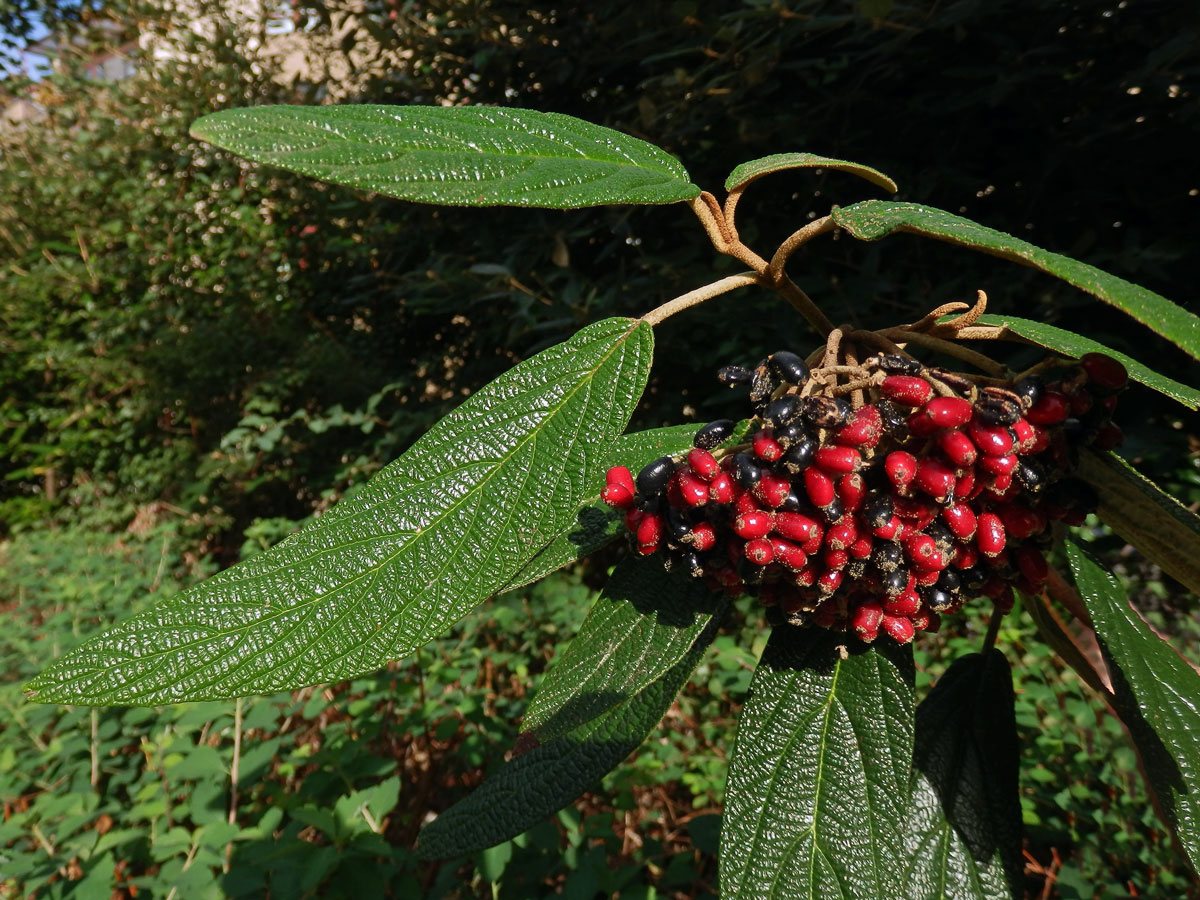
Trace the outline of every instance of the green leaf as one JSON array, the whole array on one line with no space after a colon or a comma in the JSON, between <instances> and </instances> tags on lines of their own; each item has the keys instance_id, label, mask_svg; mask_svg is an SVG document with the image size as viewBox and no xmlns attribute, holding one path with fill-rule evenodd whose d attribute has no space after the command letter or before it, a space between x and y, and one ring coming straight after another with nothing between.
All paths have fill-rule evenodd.
<instances>
[{"instance_id":1,"label":"green leaf","mask_svg":"<svg viewBox=\"0 0 1200 900\"><path fill-rule=\"evenodd\" d=\"M897 231L922 235L980 251L1046 272L1111 304L1171 341L1194 357L1200 358L1200 318L1156 293L1068 257L1044 250L1017 238L939 209L916 204L871 200L832 211L835 222L860 240L876 240Z\"/></svg>"},{"instance_id":2,"label":"green leaf","mask_svg":"<svg viewBox=\"0 0 1200 900\"><path fill-rule=\"evenodd\" d=\"M1031 343L1070 357L1079 358L1090 352L1103 353L1120 361L1127 369L1131 378L1195 410L1200 408L1200 391L1173 380L1152 370L1130 357L1083 336L1070 331L1035 321L1011 316L985 314L978 319L977 324L999 327Z\"/></svg>"},{"instance_id":3,"label":"green leaf","mask_svg":"<svg viewBox=\"0 0 1200 900\"><path fill-rule=\"evenodd\" d=\"M639 746L662 718L716 634L722 615L714 615L683 657L656 680L562 736L517 755L464 800L449 808L420 833L418 852L425 859L451 858L491 846L518 836L576 798Z\"/></svg>"},{"instance_id":4,"label":"green leaf","mask_svg":"<svg viewBox=\"0 0 1200 900\"><path fill-rule=\"evenodd\" d=\"M315 178L407 200L446 205L572 208L619 203L662 204L694 199L700 192L678 161L653 145L619 132L565 115L512 108L348 105L315 107L269 106L225 110L202 117L192 125L191 135L254 161L274 165Z\"/></svg>"},{"instance_id":5,"label":"green leaf","mask_svg":"<svg viewBox=\"0 0 1200 900\"><path fill-rule=\"evenodd\" d=\"M992 648L987 654L973 653L955 660L917 709L911 814L906 821L909 861L905 879L910 900L941 900L951 897L966 900L1017 900L1023 895L1022 816L1018 790L1019 756L1011 673L1003 653Z\"/></svg>"},{"instance_id":6,"label":"green leaf","mask_svg":"<svg viewBox=\"0 0 1200 900\"><path fill-rule=\"evenodd\" d=\"M784 626L775 628L752 681L749 699L743 708L730 764L720 845L720 885L723 900L900 897L903 841L900 824L906 813L913 745L913 666L910 648L892 644L864 649L853 644L844 660L838 650L846 635Z\"/></svg>"},{"instance_id":7,"label":"green leaf","mask_svg":"<svg viewBox=\"0 0 1200 900\"><path fill-rule=\"evenodd\" d=\"M899 189L891 178L875 169L858 163L808 153L792 152L771 155L744 163L736 167L727 178L724 187L728 191L744 187L763 176L775 172L799 168L813 168L832 169L856 175L882 188L889 193L895 194Z\"/></svg>"},{"instance_id":8,"label":"green leaf","mask_svg":"<svg viewBox=\"0 0 1200 900\"><path fill-rule=\"evenodd\" d=\"M522 721L521 729L543 743L561 736L629 699L670 670L688 651L717 608L718 598L701 580L664 570L661 559L629 556L618 565L574 638L562 653L556 656Z\"/></svg>"},{"instance_id":9,"label":"green leaf","mask_svg":"<svg viewBox=\"0 0 1200 900\"><path fill-rule=\"evenodd\" d=\"M664 455L674 455L689 450L699 425L689 424L636 432L619 436L609 450L572 524L527 563L501 590L508 591L531 583L560 568L585 557L616 539L624 530L622 512L612 509L601 501L600 493L605 483L604 473L613 466L624 465L636 475L644 465ZM748 420L742 420L722 447L730 446L743 440L749 427Z\"/></svg>"},{"instance_id":10,"label":"green leaf","mask_svg":"<svg viewBox=\"0 0 1200 900\"><path fill-rule=\"evenodd\" d=\"M605 450L628 421L648 376L653 344L650 326L616 317L598 322L510 370L470 397L352 497L274 547L93 638L36 677L27 687L38 701L80 704L155 704L263 693L353 677L406 654L443 632L511 578L522 565L572 521L587 485L593 483Z\"/></svg>"},{"instance_id":11,"label":"green leaf","mask_svg":"<svg viewBox=\"0 0 1200 900\"><path fill-rule=\"evenodd\" d=\"M1195 870L1200 870L1200 742L1200 675L1168 644L1157 636L1131 607L1121 585L1075 542L1067 541L1066 550L1079 592L1091 614L1102 653L1110 672L1114 693L1112 704L1131 734L1160 807Z\"/></svg>"},{"instance_id":12,"label":"green leaf","mask_svg":"<svg viewBox=\"0 0 1200 900\"><path fill-rule=\"evenodd\" d=\"M1077 475L1091 485L1100 497L1096 515L1109 527L1191 591L1200 593L1200 518L1114 453L1084 448L1081 452Z\"/></svg>"}]
</instances>

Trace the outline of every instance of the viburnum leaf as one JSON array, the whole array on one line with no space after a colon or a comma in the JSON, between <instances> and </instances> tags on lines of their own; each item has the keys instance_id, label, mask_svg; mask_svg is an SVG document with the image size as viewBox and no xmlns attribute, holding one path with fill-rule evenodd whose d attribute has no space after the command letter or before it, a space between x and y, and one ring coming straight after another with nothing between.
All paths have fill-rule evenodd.
<instances>
[{"instance_id":1,"label":"viburnum leaf","mask_svg":"<svg viewBox=\"0 0 1200 900\"><path fill-rule=\"evenodd\" d=\"M1160 295L1074 259L1042 249L1018 238L939 209L910 203L871 200L836 209L831 214L835 222L860 240L876 240L897 231L922 235L977 250L1046 272L1111 304L1171 341L1193 357L1200 358L1200 318Z\"/></svg>"},{"instance_id":2,"label":"viburnum leaf","mask_svg":"<svg viewBox=\"0 0 1200 900\"><path fill-rule=\"evenodd\" d=\"M446 810L420 833L418 853L426 859L448 858L492 846L519 835L580 795L642 743L667 710L715 636L723 609L709 619L683 656L657 678L624 695L617 703L605 702L603 712L546 743L539 744L513 758L468 797ZM637 600L640 605L654 604L655 598L647 593ZM628 686L621 686L616 693L626 692Z\"/></svg>"},{"instance_id":3,"label":"viburnum leaf","mask_svg":"<svg viewBox=\"0 0 1200 900\"><path fill-rule=\"evenodd\" d=\"M1090 352L1102 353L1120 361L1126 368L1131 378L1183 404L1193 410L1200 409L1200 391L1162 375L1123 353L1111 349L1091 339L1067 330L1035 321L1012 316L985 314L978 319L976 324L999 327L1031 343L1070 357L1078 358Z\"/></svg>"},{"instance_id":4,"label":"viburnum leaf","mask_svg":"<svg viewBox=\"0 0 1200 900\"><path fill-rule=\"evenodd\" d=\"M909 857L905 880L909 900L1018 900L1023 896L1022 817L1018 791L1019 755L1011 674L1006 658L994 648L987 653L973 653L956 659L917 708L911 813L904 821Z\"/></svg>"},{"instance_id":5,"label":"viburnum leaf","mask_svg":"<svg viewBox=\"0 0 1200 900\"><path fill-rule=\"evenodd\" d=\"M859 176L894 195L899 189L891 178L875 169L858 163L802 152L790 152L771 155L744 163L736 167L727 178L725 185L727 191L743 187L763 176L775 172L798 168L813 168L832 169Z\"/></svg>"},{"instance_id":6,"label":"viburnum leaf","mask_svg":"<svg viewBox=\"0 0 1200 900\"><path fill-rule=\"evenodd\" d=\"M1191 591L1200 593L1200 518L1114 453L1084 448L1080 453L1077 475L1091 485L1100 497L1096 515L1109 527Z\"/></svg>"},{"instance_id":7,"label":"viburnum leaf","mask_svg":"<svg viewBox=\"0 0 1200 900\"><path fill-rule=\"evenodd\" d=\"M1072 540L1065 545L1078 590L1091 615L1103 657L1110 672L1114 693L1111 703L1131 735L1162 812L1187 855L1194 870L1200 871L1200 747L1196 737L1200 732L1200 675L1133 610L1120 583Z\"/></svg>"},{"instance_id":8,"label":"viburnum leaf","mask_svg":"<svg viewBox=\"0 0 1200 900\"><path fill-rule=\"evenodd\" d=\"M624 465L636 476L643 466L662 456L679 454L689 450L699 425L691 424L649 430L620 435L612 445L576 515L575 522L517 572L502 591L512 590L538 580L548 574L585 557L616 539L625 530L623 522L624 513L607 506L599 497L605 483L604 473L613 466ZM722 446L727 446L743 440L749 423L745 420L739 422L732 435Z\"/></svg>"},{"instance_id":9,"label":"viburnum leaf","mask_svg":"<svg viewBox=\"0 0 1200 900\"><path fill-rule=\"evenodd\" d=\"M341 106L266 106L225 110L202 117L192 125L191 135L256 162L266 163L326 181L412 201L446 205L572 208L618 203L663 204L689 200L701 194L679 162L659 148L631 136L565 115L514 108L345 105Z\"/></svg>"},{"instance_id":10,"label":"viburnum leaf","mask_svg":"<svg viewBox=\"0 0 1200 900\"><path fill-rule=\"evenodd\" d=\"M353 496L269 550L223 572L93 638L39 674L27 687L37 701L79 704L155 704L259 694L352 677L405 655L444 631L509 580L515 572L571 522L612 441L625 427L647 379L654 341L648 324L614 317L586 327L569 340L524 361L471 396Z\"/></svg>"},{"instance_id":11,"label":"viburnum leaf","mask_svg":"<svg viewBox=\"0 0 1200 900\"><path fill-rule=\"evenodd\" d=\"M628 699L671 669L687 652L718 608L718 597L701 580L665 571L661 559L629 556L617 566L575 637L554 659L523 718L521 728L542 743L562 735Z\"/></svg>"},{"instance_id":12,"label":"viburnum leaf","mask_svg":"<svg viewBox=\"0 0 1200 900\"><path fill-rule=\"evenodd\" d=\"M889 643L864 649L852 646L842 659L846 635L805 628L775 627L750 686L750 695L742 711L729 770L720 845L720 886L723 900L901 897L905 893L901 880L904 859L902 821L906 814L913 746L913 666L910 648Z\"/></svg>"}]
</instances>

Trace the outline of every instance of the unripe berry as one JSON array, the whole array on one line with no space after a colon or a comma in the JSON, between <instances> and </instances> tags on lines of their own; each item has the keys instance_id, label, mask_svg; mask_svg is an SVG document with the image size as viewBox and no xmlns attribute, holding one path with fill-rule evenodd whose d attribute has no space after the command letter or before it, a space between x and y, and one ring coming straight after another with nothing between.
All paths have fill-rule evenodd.
<instances>
[{"instance_id":1,"label":"unripe berry","mask_svg":"<svg viewBox=\"0 0 1200 900\"><path fill-rule=\"evenodd\" d=\"M1089 385L1102 393L1112 393L1118 391L1125 387L1128 381L1128 373L1124 365L1117 360L1104 354L1096 353L1086 353L1079 361L1087 376Z\"/></svg>"},{"instance_id":2,"label":"unripe berry","mask_svg":"<svg viewBox=\"0 0 1200 900\"><path fill-rule=\"evenodd\" d=\"M942 519L955 537L962 541L968 541L974 536L977 526L977 518L971 507L964 503L958 503L941 511Z\"/></svg>"},{"instance_id":3,"label":"unripe berry","mask_svg":"<svg viewBox=\"0 0 1200 900\"><path fill-rule=\"evenodd\" d=\"M733 479L728 472L722 471L709 483L709 496L711 501L720 504L727 504L733 501L737 494L737 488Z\"/></svg>"},{"instance_id":4,"label":"unripe berry","mask_svg":"<svg viewBox=\"0 0 1200 900\"><path fill-rule=\"evenodd\" d=\"M978 456L978 451L975 445L966 433L958 429L946 429L939 432L937 436L938 446L945 457L956 469L964 469L974 464Z\"/></svg>"},{"instance_id":5,"label":"unripe berry","mask_svg":"<svg viewBox=\"0 0 1200 900\"><path fill-rule=\"evenodd\" d=\"M791 491L791 482L786 478L768 471L764 471L758 483L750 490L754 497L766 506L773 508L781 506Z\"/></svg>"},{"instance_id":6,"label":"unripe berry","mask_svg":"<svg viewBox=\"0 0 1200 900\"><path fill-rule=\"evenodd\" d=\"M981 457L978 464L980 468L994 475L1011 475L1016 469L1018 462L1018 457L1014 454L1003 456L986 455Z\"/></svg>"},{"instance_id":7,"label":"unripe berry","mask_svg":"<svg viewBox=\"0 0 1200 900\"><path fill-rule=\"evenodd\" d=\"M883 604L883 610L887 615L909 618L920 610L921 604L921 599L917 592L912 590L907 590L888 600Z\"/></svg>"},{"instance_id":8,"label":"unripe berry","mask_svg":"<svg viewBox=\"0 0 1200 900\"><path fill-rule=\"evenodd\" d=\"M1031 423L1037 425L1053 425L1061 423L1068 417L1070 410L1069 400L1063 393L1053 390L1046 390L1041 397L1028 411L1025 418Z\"/></svg>"},{"instance_id":9,"label":"unripe berry","mask_svg":"<svg viewBox=\"0 0 1200 900\"><path fill-rule=\"evenodd\" d=\"M1017 420L1011 427L1015 440L1015 449L1018 454L1029 455L1037 439L1036 429L1026 419L1022 418Z\"/></svg>"},{"instance_id":10,"label":"unripe berry","mask_svg":"<svg viewBox=\"0 0 1200 900\"><path fill-rule=\"evenodd\" d=\"M721 470L718 462L709 451L695 448L687 454L687 462L694 473L707 482L711 482Z\"/></svg>"},{"instance_id":11,"label":"unripe berry","mask_svg":"<svg viewBox=\"0 0 1200 900\"><path fill-rule=\"evenodd\" d=\"M733 530L739 536L748 540L765 536L773 529L773 518L769 512L762 510L755 510L738 516L734 519Z\"/></svg>"},{"instance_id":12,"label":"unripe berry","mask_svg":"<svg viewBox=\"0 0 1200 900\"><path fill-rule=\"evenodd\" d=\"M899 538L902 533L903 528L901 519L897 515L892 515L890 519L884 524L871 527L871 531L874 536L883 540L888 541Z\"/></svg>"},{"instance_id":13,"label":"unripe berry","mask_svg":"<svg viewBox=\"0 0 1200 900\"><path fill-rule=\"evenodd\" d=\"M883 432L882 420L878 409L872 405L864 405L855 412L850 422L835 432L833 436L834 442L840 445L872 448L877 445Z\"/></svg>"},{"instance_id":14,"label":"unripe berry","mask_svg":"<svg viewBox=\"0 0 1200 900\"><path fill-rule=\"evenodd\" d=\"M707 504L709 497L709 487L704 481L688 470L680 470L676 476L676 482L680 493L684 501L690 506L701 506Z\"/></svg>"},{"instance_id":15,"label":"unripe berry","mask_svg":"<svg viewBox=\"0 0 1200 900\"><path fill-rule=\"evenodd\" d=\"M607 485L602 491L601 497L608 506L620 509L627 508L633 505L635 498L634 492L624 484L614 482Z\"/></svg>"},{"instance_id":16,"label":"unripe berry","mask_svg":"<svg viewBox=\"0 0 1200 900\"><path fill-rule=\"evenodd\" d=\"M815 586L820 593L825 596L832 595L841 586L843 579L843 572L838 569L829 569L820 573L815 584Z\"/></svg>"},{"instance_id":17,"label":"unripe berry","mask_svg":"<svg viewBox=\"0 0 1200 900\"><path fill-rule=\"evenodd\" d=\"M912 428L915 420L931 425L937 428L952 428L967 424L971 419L973 411L969 402L959 397L934 397L909 419L910 428Z\"/></svg>"},{"instance_id":18,"label":"unripe berry","mask_svg":"<svg viewBox=\"0 0 1200 900\"><path fill-rule=\"evenodd\" d=\"M713 548L716 542L716 535L715 530L712 524L708 522L701 522L692 526L689 537L686 539L695 550L703 552Z\"/></svg>"},{"instance_id":19,"label":"unripe berry","mask_svg":"<svg viewBox=\"0 0 1200 900\"><path fill-rule=\"evenodd\" d=\"M811 466L804 471L804 484L806 493L813 505L819 508L826 507L833 503L836 498L836 491L832 478L825 472L815 466Z\"/></svg>"},{"instance_id":20,"label":"unripe berry","mask_svg":"<svg viewBox=\"0 0 1200 900\"><path fill-rule=\"evenodd\" d=\"M973 442L985 456L1002 456L1011 453L1014 445L1013 436L1006 427L990 425L986 424L976 417L968 425L968 431Z\"/></svg>"},{"instance_id":21,"label":"unripe berry","mask_svg":"<svg viewBox=\"0 0 1200 900\"><path fill-rule=\"evenodd\" d=\"M1048 577L1048 566L1044 556L1038 549L1029 545L1022 545L1013 552L1014 561L1019 571L1034 589L1026 593L1034 593L1044 584Z\"/></svg>"},{"instance_id":22,"label":"unripe berry","mask_svg":"<svg viewBox=\"0 0 1200 900\"><path fill-rule=\"evenodd\" d=\"M913 483L918 489L932 497L937 503L944 503L952 497L956 479L955 472L935 457L925 457L919 461Z\"/></svg>"},{"instance_id":23,"label":"unripe berry","mask_svg":"<svg viewBox=\"0 0 1200 900\"><path fill-rule=\"evenodd\" d=\"M861 639L868 642L873 641L877 635L884 616L883 608L877 601L867 601L858 605L851 614L850 619L851 628L856 632Z\"/></svg>"},{"instance_id":24,"label":"unripe berry","mask_svg":"<svg viewBox=\"0 0 1200 900\"><path fill-rule=\"evenodd\" d=\"M794 572L801 570L807 563L807 554L797 545L777 535L773 535L768 538L772 548L773 560Z\"/></svg>"},{"instance_id":25,"label":"unripe berry","mask_svg":"<svg viewBox=\"0 0 1200 900\"><path fill-rule=\"evenodd\" d=\"M851 473L858 471L862 464L862 458L860 453L855 447L839 446L831 446L818 449L815 455L815 464L830 473L839 474Z\"/></svg>"},{"instance_id":26,"label":"unripe berry","mask_svg":"<svg viewBox=\"0 0 1200 900\"><path fill-rule=\"evenodd\" d=\"M979 561L979 552L977 546L973 544L960 544L952 565L961 570L972 569Z\"/></svg>"},{"instance_id":27,"label":"unripe berry","mask_svg":"<svg viewBox=\"0 0 1200 900\"><path fill-rule=\"evenodd\" d=\"M743 551L745 558L755 565L762 566L768 565L773 560L773 551L771 543L766 539L759 537L747 542Z\"/></svg>"},{"instance_id":28,"label":"unripe berry","mask_svg":"<svg viewBox=\"0 0 1200 900\"><path fill-rule=\"evenodd\" d=\"M880 391L884 397L896 403L911 407L922 407L931 399L933 392L932 386L924 379L916 376L904 375L890 375L883 380L880 386Z\"/></svg>"},{"instance_id":29,"label":"unripe berry","mask_svg":"<svg viewBox=\"0 0 1200 900\"><path fill-rule=\"evenodd\" d=\"M650 555L656 551L661 540L664 522L662 516L658 514L645 514L637 524L636 537L639 552L643 555Z\"/></svg>"},{"instance_id":30,"label":"unripe berry","mask_svg":"<svg viewBox=\"0 0 1200 900\"><path fill-rule=\"evenodd\" d=\"M932 569L914 569L913 576L916 586L923 587L929 587L936 584L940 576L942 570Z\"/></svg>"},{"instance_id":31,"label":"unripe berry","mask_svg":"<svg viewBox=\"0 0 1200 900\"><path fill-rule=\"evenodd\" d=\"M849 561L849 556L848 551L841 549L835 549L826 547L823 552L821 557L821 561L824 567L829 570L839 570L844 569Z\"/></svg>"},{"instance_id":32,"label":"unripe berry","mask_svg":"<svg viewBox=\"0 0 1200 900\"><path fill-rule=\"evenodd\" d=\"M905 555L912 565L924 570L940 570L946 567L948 561L932 537L922 533L917 533L908 537L904 543Z\"/></svg>"},{"instance_id":33,"label":"unripe berry","mask_svg":"<svg viewBox=\"0 0 1200 900\"><path fill-rule=\"evenodd\" d=\"M1000 505L995 509L1003 524L1007 534L1019 539L1028 538L1044 530L1047 524L1045 517L1041 514L1019 503L1005 503Z\"/></svg>"},{"instance_id":34,"label":"unripe berry","mask_svg":"<svg viewBox=\"0 0 1200 900\"><path fill-rule=\"evenodd\" d=\"M996 557L1004 550L1006 543L1006 535L1003 523L995 513L986 512L979 515L975 540L976 545L981 553L988 557Z\"/></svg>"},{"instance_id":35,"label":"unripe berry","mask_svg":"<svg viewBox=\"0 0 1200 900\"><path fill-rule=\"evenodd\" d=\"M915 635L915 630L913 624L908 618L900 616L892 616L885 613L881 625L881 630L898 643L903 644L911 643Z\"/></svg>"},{"instance_id":36,"label":"unripe berry","mask_svg":"<svg viewBox=\"0 0 1200 900\"><path fill-rule=\"evenodd\" d=\"M838 479L836 488L837 496L842 502L845 509L849 512L857 511L861 507L866 495L866 483L862 476L856 473L848 473Z\"/></svg>"},{"instance_id":37,"label":"unripe berry","mask_svg":"<svg viewBox=\"0 0 1200 900\"><path fill-rule=\"evenodd\" d=\"M752 439L752 447L755 455L760 459L770 462L778 461L784 454L783 449L774 438L773 432L769 429L762 429L755 433Z\"/></svg>"},{"instance_id":38,"label":"unripe berry","mask_svg":"<svg viewBox=\"0 0 1200 900\"><path fill-rule=\"evenodd\" d=\"M875 542L869 534L860 534L852 544L847 549L852 559L868 559L871 555L875 546Z\"/></svg>"},{"instance_id":39,"label":"unripe berry","mask_svg":"<svg viewBox=\"0 0 1200 900\"><path fill-rule=\"evenodd\" d=\"M1095 437L1094 444L1099 450L1113 450L1120 446L1124 441L1124 434L1121 428L1112 422L1108 422L1101 426Z\"/></svg>"},{"instance_id":40,"label":"unripe berry","mask_svg":"<svg viewBox=\"0 0 1200 900\"><path fill-rule=\"evenodd\" d=\"M901 495L906 494L917 471L917 461L915 456L905 451L893 451L885 458L884 469L889 479Z\"/></svg>"},{"instance_id":41,"label":"unripe berry","mask_svg":"<svg viewBox=\"0 0 1200 900\"><path fill-rule=\"evenodd\" d=\"M827 530L825 538L826 546L836 550L847 550L858 538L857 529L852 519L845 519L841 522L832 526Z\"/></svg>"},{"instance_id":42,"label":"unripe berry","mask_svg":"<svg viewBox=\"0 0 1200 900\"><path fill-rule=\"evenodd\" d=\"M703 426L696 434L693 440L693 446L698 449L710 451L732 436L736 424L731 419L720 419Z\"/></svg>"}]
</instances>

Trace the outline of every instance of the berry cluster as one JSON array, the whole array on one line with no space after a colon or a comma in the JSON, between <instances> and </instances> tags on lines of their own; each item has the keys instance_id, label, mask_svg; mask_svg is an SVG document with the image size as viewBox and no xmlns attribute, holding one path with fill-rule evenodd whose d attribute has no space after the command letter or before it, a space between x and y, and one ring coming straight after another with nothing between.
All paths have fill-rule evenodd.
<instances>
[{"instance_id":1,"label":"berry cluster","mask_svg":"<svg viewBox=\"0 0 1200 900\"><path fill-rule=\"evenodd\" d=\"M1046 548L1053 520L1079 525L1097 500L1088 484L1069 476L1081 443L1112 449L1122 438L1110 416L1128 376L1119 361L1089 353L1076 364L1049 359L1033 375L1010 382L964 376L898 355L880 354L855 367L852 383L838 385L848 366L811 370L798 355L781 350L751 369L727 365L717 376L726 385L748 387L755 414L741 438L732 420L716 420L697 431L690 453L654 460L635 476L622 465L608 470L604 501L625 512L625 522L640 555L662 554L665 566L701 577L715 590L756 593L775 620L853 632L869 643L882 631L898 643L910 642L917 631L937 631L942 613L958 611L967 599L987 595L1003 610L1012 603L1011 586L1033 594L1047 580Z\"/></svg>"}]
</instances>

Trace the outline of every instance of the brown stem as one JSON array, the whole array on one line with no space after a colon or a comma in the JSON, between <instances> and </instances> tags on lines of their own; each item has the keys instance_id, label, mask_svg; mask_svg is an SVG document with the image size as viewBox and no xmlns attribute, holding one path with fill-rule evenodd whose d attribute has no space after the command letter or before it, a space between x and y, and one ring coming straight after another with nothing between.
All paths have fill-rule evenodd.
<instances>
[{"instance_id":1,"label":"brown stem","mask_svg":"<svg viewBox=\"0 0 1200 900\"><path fill-rule=\"evenodd\" d=\"M888 353L908 358L913 358L901 346L877 332L859 330L855 330L847 336L859 343L870 343L882 349Z\"/></svg>"},{"instance_id":2,"label":"brown stem","mask_svg":"<svg viewBox=\"0 0 1200 900\"><path fill-rule=\"evenodd\" d=\"M915 343L937 352L960 359L993 376L1002 376L1006 370L1004 366L979 353L952 342L923 333L910 331L906 326L895 327L876 333L899 341Z\"/></svg>"},{"instance_id":3,"label":"brown stem","mask_svg":"<svg viewBox=\"0 0 1200 900\"><path fill-rule=\"evenodd\" d=\"M906 326L909 330L925 332L938 323L938 319L947 314L961 310L967 310L971 307L962 301L954 301L942 305L936 308L911 325Z\"/></svg>"},{"instance_id":4,"label":"brown stem","mask_svg":"<svg viewBox=\"0 0 1200 900\"><path fill-rule=\"evenodd\" d=\"M785 240L776 251L771 260L767 270L767 274L773 285L782 281L787 260L798 247L815 237L836 228L836 224L831 216L825 216L809 223L796 231Z\"/></svg>"},{"instance_id":5,"label":"brown stem","mask_svg":"<svg viewBox=\"0 0 1200 900\"><path fill-rule=\"evenodd\" d=\"M714 246L720 253L725 253L731 241L724 215L714 195L704 190L699 196L689 201L689 206L697 216Z\"/></svg>"},{"instance_id":6,"label":"brown stem","mask_svg":"<svg viewBox=\"0 0 1200 900\"><path fill-rule=\"evenodd\" d=\"M801 288L785 275L782 281L774 284L775 289L796 308L806 320L819 334L828 335L834 328L833 324Z\"/></svg>"},{"instance_id":7,"label":"brown stem","mask_svg":"<svg viewBox=\"0 0 1200 900\"><path fill-rule=\"evenodd\" d=\"M641 317L642 321L654 326L680 311L722 294L744 286L760 283L760 276L752 272L724 277L717 281L701 287L673 299L652 310Z\"/></svg>"}]
</instances>

